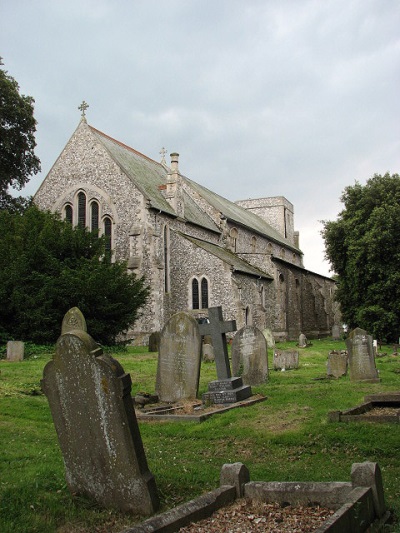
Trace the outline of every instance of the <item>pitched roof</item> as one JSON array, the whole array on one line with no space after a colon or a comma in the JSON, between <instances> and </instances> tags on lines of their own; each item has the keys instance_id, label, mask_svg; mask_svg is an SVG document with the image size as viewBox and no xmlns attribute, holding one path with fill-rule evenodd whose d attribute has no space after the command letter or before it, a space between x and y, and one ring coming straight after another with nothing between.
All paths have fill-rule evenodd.
<instances>
[{"instance_id":1,"label":"pitched roof","mask_svg":"<svg viewBox=\"0 0 400 533\"><path fill-rule=\"evenodd\" d=\"M160 189L166 182L168 170L165 166L151 159L143 154L112 138L90 125L90 129L114 160L148 200L149 206L172 216L178 216L173 208L164 197ZM257 233L294 251L302 253L299 249L292 244L264 220L250 211L224 198L186 177L181 175L182 179L198 194L230 221ZM188 194L184 192L184 205L185 219L189 222L219 233L221 231L208 214L204 212Z\"/></svg>"},{"instance_id":2,"label":"pitched roof","mask_svg":"<svg viewBox=\"0 0 400 533\"><path fill-rule=\"evenodd\" d=\"M273 280L273 276L255 267L239 257L232 252L215 244L192 237L179 232L180 235L202 249L212 254L231 266L231 270L268 280Z\"/></svg>"}]
</instances>

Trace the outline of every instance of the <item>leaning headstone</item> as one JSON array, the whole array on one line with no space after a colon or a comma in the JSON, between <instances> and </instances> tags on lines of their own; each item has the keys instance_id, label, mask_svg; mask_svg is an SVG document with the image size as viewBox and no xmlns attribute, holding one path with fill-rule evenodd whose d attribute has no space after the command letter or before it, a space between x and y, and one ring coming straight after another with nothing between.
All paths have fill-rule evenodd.
<instances>
[{"instance_id":1,"label":"leaning headstone","mask_svg":"<svg viewBox=\"0 0 400 533\"><path fill-rule=\"evenodd\" d=\"M286 370L297 369L299 366L299 352L295 350L281 350L275 349L274 351L273 360L274 370Z\"/></svg>"},{"instance_id":2,"label":"leaning headstone","mask_svg":"<svg viewBox=\"0 0 400 533\"><path fill-rule=\"evenodd\" d=\"M275 340L271 329L267 328L262 331L267 343L267 347L273 350L275 346Z\"/></svg>"},{"instance_id":3,"label":"leaning headstone","mask_svg":"<svg viewBox=\"0 0 400 533\"><path fill-rule=\"evenodd\" d=\"M167 402L175 402L187 399L193 399L197 397L199 383L201 354L201 339L197 322L193 317L186 313L181 312L172 316L161 331L156 383L156 388L160 401Z\"/></svg>"},{"instance_id":4,"label":"leaning headstone","mask_svg":"<svg viewBox=\"0 0 400 533\"><path fill-rule=\"evenodd\" d=\"M349 372L351 381L380 382L375 364L374 351L373 352L372 336L368 335L366 331L359 328L357 328L350 332L346 342L349 360Z\"/></svg>"},{"instance_id":5,"label":"leaning headstone","mask_svg":"<svg viewBox=\"0 0 400 533\"><path fill-rule=\"evenodd\" d=\"M217 375L217 379L208 384L208 392L203 394L203 402L207 403L220 404L234 403L246 399L252 395L251 387L247 385L243 385L243 381L241 377L232 377L227 348L226 333L236 331L236 323L234 320L230 321L223 321L222 308L220 306L208 309L208 323L199 324L200 335L210 335L212 340L216 365Z\"/></svg>"},{"instance_id":6,"label":"leaning headstone","mask_svg":"<svg viewBox=\"0 0 400 533\"><path fill-rule=\"evenodd\" d=\"M346 351L342 350L343 351L331 351L328 356L327 369L327 375L333 377L338 378L347 374L348 362L348 357Z\"/></svg>"},{"instance_id":7,"label":"leaning headstone","mask_svg":"<svg viewBox=\"0 0 400 533\"><path fill-rule=\"evenodd\" d=\"M159 502L154 478L148 468L131 396L131 378L116 360L105 354L88 333L80 329L69 329L65 324L72 326L77 315L75 309L65 315L63 326L64 332L57 341L55 357L45 366L41 386L48 399L65 465L67 485L72 493L89 497L101 506L115 508L121 511L147 515L151 514L158 508ZM77 321L76 327L84 325L84 321Z\"/></svg>"},{"instance_id":8,"label":"leaning headstone","mask_svg":"<svg viewBox=\"0 0 400 533\"><path fill-rule=\"evenodd\" d=\"M338 324L334 324L332 328L332 339L336 341L341 340L341 332L340 327Z\"/></svg>"},{"instance_id":9,"label":"leaning headstone","mask_svg":"<svg viewBox=\"0 0 400 533\"><path fill-rule=\"evenodd\" d=\"M159 348L161 334L157 331L150 334L149 338L149 342L148 351L151 352L158 352Z\"/></svg>"},{"instance_id":10,"label":"leaning headstone","mask_svg":"<svg viewBox=\"0 0 400 533\"><path fill-rule=\"evenodd\" d=\"M241 376L244 384L251 385L258 385L266 382L268 377L268 369L267 342L262 332L257 328L253 326L245 326L237 332L233 340L231 349L232 365L232 371L234 375Z\"/></svg>"},{"instance_id":11,"label":"leaning headstone","mask_svg":"<svg viewBox=\"0 0 400 533\"><path fill-rule=\"evenodd\" d=\"M302 332L299 337L298 347L300 348L304 348L307 347L307 338Z\"/></svg>"},{"instance_id":12,"label":"leaning headstone","mask_svg":"<svg viewBox=\"0 0 400 533\"><path fill-rule=\"evenodd\" d=\"M8 341L7 344L7 359L5 360L12 362L22 361L24 358L24 342L20 341Z\"/></svg>"}]
</instances>

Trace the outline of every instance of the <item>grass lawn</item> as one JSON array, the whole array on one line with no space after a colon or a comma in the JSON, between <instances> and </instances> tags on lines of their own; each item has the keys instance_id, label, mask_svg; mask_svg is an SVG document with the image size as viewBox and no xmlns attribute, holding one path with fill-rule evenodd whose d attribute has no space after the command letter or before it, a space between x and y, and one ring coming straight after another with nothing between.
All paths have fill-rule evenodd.
<instances>
[{"instance_id":1,"label":"grass lawn","mask_svg":"<svg viewBox=\"0 0 400 533\"><path fill-rule=\"evenodd\" d=\"M150 469L155 476L163 510L218 487L221 464L240 461L249 468L251 480L280 481L349 481L352 462L374 461L379 463L382 471L387 505L400 517L400 425L360 423L347 424L327 422L327 413L332 410L343 410L359 404L367 394L400 390L400 357L393 357L391 347L381 347L388 355L375 360L382 383L368 384L350 382L348 376L337 380L317 379L325 377L327 356L330 350L344 348L344 343L327 340L314 340L312 345L300 351L300 369L283 372L270 371L268 383L253 388L253 392L265 394L269 399L255 405L214 416L202 423L154 421L140 422L140 429ZM0 529L1 533L44 532L74 533L117 532L134 523L138 518L100 509L90 501L70 494L65 484L63 463L47 400L40 390L40 381L45 364L52 356L52 350L28 345L28 355L23 362L15 363L0 361ZM133 395L140 391L154 392L157 361L157 354L147 352L146 348L130 348L126 351L113 354L132 377ZM199 395L206 391L207 383L216 377L214 363L202 363ZM294 348L296 343L279 343L278 348ZM399 531L399 523L386 530ZM270 369L274 368L270 351ZM6 354L3 346L0 354Z\"/></svg>"}]
</instances>

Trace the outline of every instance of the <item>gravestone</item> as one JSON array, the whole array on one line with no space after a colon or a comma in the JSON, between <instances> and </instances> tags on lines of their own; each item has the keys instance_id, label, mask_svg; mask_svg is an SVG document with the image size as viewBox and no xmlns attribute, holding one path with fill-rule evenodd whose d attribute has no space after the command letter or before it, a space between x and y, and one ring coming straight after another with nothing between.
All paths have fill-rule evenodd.
<instances>
[{"instance_id":1,"label":"gravestone","mask_svg":"<svg viewBox=\"0 0 400 533\"><path fill-rule=\"evenodd\" d=\"M63 319L61 330L61 334L63 334L76 330L87 332L87 328L86 321L82 313L79 308L73 307L66 313Z\"/></svg>"},{"instance_id":2,"label":"gravestone","mask_svg":"<svg viewBox=\"0 0 400 533\"><path fill-rule=\"evenodd\" d=\"M375 364L372 340L372 336L368 335L366 331L359 328L357 328L350 332L346 342L348 352L350 381L355 381L380 382Z\"/></svg>"},{"instance_id":3,"label":"gravestone","mask_svg":"<svg viewBox=\"0 0 400 533\"><path fill-rule=\"evenodd\" d=\"M20 341L8 341L7 344L7 356L6 360L12 362L22 361L24 358L24 342Z\"/></svg>"},{"instance_id":4,"label":"gravestone","mask_svg":"<svg viewBox=\"0 0 400 533\"><path fill-rule=\"evenodd\" d=\"M332 328L332 339L336 341L341 340L341 330L339 325L338 324L334 324Z\"/></svg>"},{"instance_id":5,"label":"gravestone","mask_svg":"<svg viewBox=\"0 0 400 533\"><path fill-rule=\"evenodd\" d=\"M193 399L197 397L199 383L201 356L201 338L196 320L187 313L181 312L172 316L161 331L156 383L156 388L160 401L169 402L175 402L187 399Z\"/></svg>"},{"instance_id":6,"label":"gravestone","mask_svg":"<svg viewBox=\"0 0 400 533\"><path fill-rule=\"evenodd\" d=\"M223 321L222 308L220 306L208 309L208 323L199 324L200 335L210 335L212 340L217 373L217 380L213 381L208 384L208 391L203 396L203 402L208 403L221 404L234 403L246 399L252 395L251 387L247 385L243 385L243 381L241 377L232 377L229 360L227 347L226 336L226 332L232 332L236 330L236 323L234 320L230 321Z\"/></svg>"},{"instance_id":7,"label":"gravestone","mask_svg":"<svg viewBox=\"0 0 400 533\"><path fill-rule=\"evenodd\" d=\"M281 350L275 349L274 351L273 360L274 370L286 370L297 369L299 366L299 352L295 350Z\"/></svg>"},{"instance_id":8,"label":"gravestone","mask_svg":"<svg viewBox=\"0 0 400 533\"><path fill-rule=\"evenodd\" d=\"M275 346L275 340L271 329L267 328L263 330L263 334L265 338L267 343L267 347L273 350Z\"/></svg>"},{"instance_id":9,"label":"gravestone","mask_svg":"<svg viewBox=\"0 0 400 533\"><path fill-rule=\"evenodd\" d=\"M232 371L234 375L242 376L243 383L249 385L258 385L266 382L268 378L268 369L267 342L262 332L257 328L253 326L245 326L237 332L233 340L231 349L232 361Z\"/></svg>"},{"instance_id":10,"label":"gravestone","mask_svg":"<svg viewBox=\"0 0 400 533\"><path fill-rule=\"evenodd\" d=\"M144 515L152 514L158 507L159 503L155 481L148 467L131 396L131 378L116 360L102 352L101 348L84 329L73 329L74 325L86 329L85 319L75 308L66 314L63 323L63 332L57 342L55 356L44 368L41 386L48 399L65 465L67 485L72 493L89 497L102 506Z\"/></svg>"},{"instance_id":11,"label":"gravestone","mask_svg":"<svg viewBox=\"0 0 400 533\"><path fill-rule=\"evenodd\" d=\"M306 337L302 332L299 337L298 347L300 348L304 348L307 347L307 339Z\"/></svg>"},{"instance_id":12,"label":"gravestone","mask_svg":"<svg viewBox=\"0 0 400 533\"><path fill-rule=\"evenodd\" d=\"M159 331L150 334L149 338L149 342L148 351L151 352L158 352L159 348L160 340L161 335Z\"/></svg>"},{"instance_id":13,"label":"gravestone","mask_svg":"<svg viewBox=\"0 0 400 533\"><path fill-rule=\"evenodd\" d=\"M348 359L347 352L343 350L339 351L331 351L328 356L327 369L327 375L332 377L338 378L347 374L348 364Z\"/></svg>"},{"instance_id":14,"label":"gravestone","mask_svg":"<svg viewBox=\"0 0 400 533\"><path fill-rule=\"evenodd\" d=\"M213 362L215 361L214 350L212 345L213 344L207 343L203 341L202 346L202 358L204 362Z\"/></svg>"}]
</instances>

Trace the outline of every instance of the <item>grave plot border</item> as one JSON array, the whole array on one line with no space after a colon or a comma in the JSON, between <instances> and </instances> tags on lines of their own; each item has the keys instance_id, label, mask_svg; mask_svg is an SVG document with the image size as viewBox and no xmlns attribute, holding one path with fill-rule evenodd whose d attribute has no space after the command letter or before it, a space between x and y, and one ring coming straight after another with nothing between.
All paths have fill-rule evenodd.
<instances>
[{"instance_id":1,"label":"grave plot border","mask_svg":"<svg viewBox=\"0 0 400 533\"><path fill-rule=\"evenodd\" d=\"M314 533L360 533L366 531L380 532L391 516L385 505L383 494L383 485L379 465L375 463L353 463L351 471L351 482L250 482L247 468L242 463L226 464L221 468L220 487L184 504L148 519L143 522L125 530L120 533L174 533L183 527L211 516L215 511L232 503L238 498L244 497L251 500L260 500L266 503L280 503L286 505L309 505L310 503L331 509L335 511L321 526L316 529Z\"/></svg>"},{"instance_id":2,"label":"grave plot border","mask_svg":"<svg viewBox=\"0 0 400 533\"><path fill-rule=\"evenodd\" d=\"M164 405L152 407L147 407L142 410L136 410L136 418L139 420L159 420L183 422L183 421L200 423L217 414L221 414L235 408L247 407L266 400L269 398L261 395L256 395L241 401L230 404L225 404L220 407L213 408L213 410L208 412L196 414L184 414L180 412L184 408L183 404Z\"/></svg>"},{"instance_id":3,"label":"grave plot border","mask_svg":"<svg viewBox=\"0 0 400 533\"><path fill-rule=\"evenodd\" d=\"M382 423L400 423L400 393L396 392L397 393L383 393L365 396L363 403L355 407L342 411L331 411L328 415L328 420L331 422L359 422ZM384 408L389 407L393 408L398 407L399 411L397 414L384 414L378 415L368 414L373 408Z\"/></svg>"}]
</instances>

